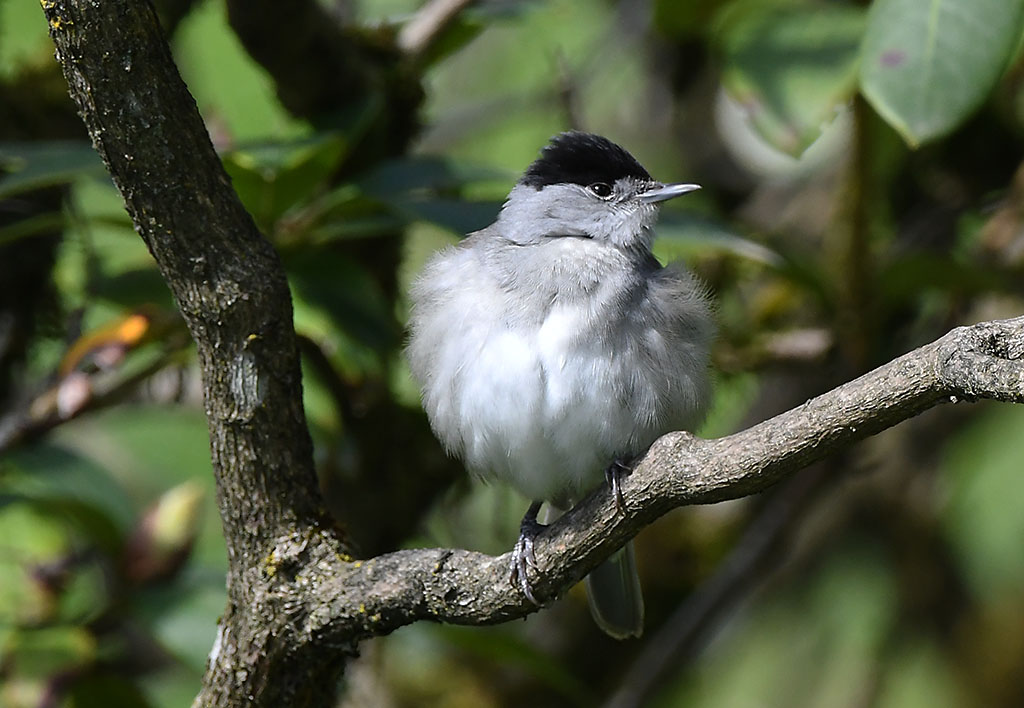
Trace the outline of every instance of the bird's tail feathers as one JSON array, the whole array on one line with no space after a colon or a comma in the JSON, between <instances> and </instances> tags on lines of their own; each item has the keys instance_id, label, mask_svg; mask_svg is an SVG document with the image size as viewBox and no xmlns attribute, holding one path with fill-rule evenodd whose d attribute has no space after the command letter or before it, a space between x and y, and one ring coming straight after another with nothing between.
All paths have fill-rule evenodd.
<instances>
[{"instance_id":1,"label":"bird's tail feathers","mask_svg":"<svg viewBox=\"0 0 1024 708\"><path fill-rule=\"evenodd\" d=\"M588 575L586 579L587 594L591 613L595 621L604 632L618 640L642 635L644 619L644 605L632 541L631 541Z\"/></svg>"}]
</instances>

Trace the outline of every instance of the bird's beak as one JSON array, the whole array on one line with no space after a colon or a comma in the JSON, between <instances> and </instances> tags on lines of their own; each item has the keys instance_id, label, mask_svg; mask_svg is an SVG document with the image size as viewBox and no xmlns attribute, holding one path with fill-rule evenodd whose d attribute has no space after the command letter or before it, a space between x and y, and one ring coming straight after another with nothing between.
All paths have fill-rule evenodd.
<instances>
[{"instance_id":1,"label":"bird's beak","mask_svg":"<svg viewBox=\"0 0 1024 708\"><path fill-rule=\"evenodd\" d=\"M685 184L681 183L663 185L659 184L638 195L639 200L644 203L651 204L661 202L701 188L698 184Z\"/></svg>"}]
</instances>

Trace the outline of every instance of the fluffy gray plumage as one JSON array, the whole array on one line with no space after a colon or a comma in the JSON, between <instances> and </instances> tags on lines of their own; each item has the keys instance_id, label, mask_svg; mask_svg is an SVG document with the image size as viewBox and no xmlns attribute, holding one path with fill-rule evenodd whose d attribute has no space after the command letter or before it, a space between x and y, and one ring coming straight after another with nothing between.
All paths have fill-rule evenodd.
<instances>
[{"instance_id":1,"label":"fluffy gray plumage","mask_svg":"<svg viewBox=\"0 0 1024 708\"><path fill-rule=\"evenodd\" d=\"M407 357L413 374L422 386L423 403L437 437L479 478L507 482L528 497L565 507L599 484L610 461L640 455L660 434L699 425L709 400L708 351L714 328L704 288L681 266L661 267L650 251L662 185L651 180L639 164L622 166L629 153L598 136L570 133L557 137L511 192L495 223L433 256L411 289L412 309ZM617 169L602 182L584 185L569 180L548 185L530 175L573 175L573 159L582 154L589 159L585 181L593 179L594 151L606 144L622 152Z\"/></svg>"}]
</instances>

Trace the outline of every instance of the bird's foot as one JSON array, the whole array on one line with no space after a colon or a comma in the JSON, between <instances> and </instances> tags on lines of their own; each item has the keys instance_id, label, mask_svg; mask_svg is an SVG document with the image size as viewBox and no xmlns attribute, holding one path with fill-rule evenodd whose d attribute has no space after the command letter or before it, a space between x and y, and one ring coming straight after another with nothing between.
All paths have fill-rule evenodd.
<instances>
[{"instance_id":1,"label":"bird's foot","mask_svg":"<svg viewBox=\"0 0 1024 708\"><path fill-rule=\"evenodd\" d=\"M519 537L512 550L512 556L509 579L512 584L520 589L530 602L539 607L543 605L535 596L530 585L527 575L528 568L538 569L534 552L534 539L546 527L536 519L543 502L533 502L522 519Z\"/></svg>"},{"instance_id":2,"label":"bird's foot","mask_svg":"<svg viewBox=\"0 0 1024 708\"><path fill-rule=\"evenodd\" d=\"M624 514L626 510L625 503L621 488L621 480L632 472L634 460L630 458L617 457L605 468L605 478L608 485L614 498L617 510Z\"/></svg>"}]
</instances>

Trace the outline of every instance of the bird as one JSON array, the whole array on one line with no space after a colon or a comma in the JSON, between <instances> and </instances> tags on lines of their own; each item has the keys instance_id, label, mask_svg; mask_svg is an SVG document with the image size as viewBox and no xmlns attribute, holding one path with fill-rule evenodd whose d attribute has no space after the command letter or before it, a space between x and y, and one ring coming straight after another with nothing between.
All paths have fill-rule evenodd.
<instances>
[{"instance_id":1,"label":"bird","mask_svg":"<svg viewBox=\"0 0 1024 708\"><path fill-rule=\"evenodd\" d=\"M710 400L709 350L716 330L707 288L681 264L662 265L651 252L660 203L700 188L694 184L657 182L627 150L603 136L572 130L552 137L513 186L494 223L433 254L410 286L409 332L405 353L411 373L420 386L422 403L436 438L478 478L506 483L531 500L512 554L510 581L538 606L527 573L536 568L532 541L543 527L537 518L543 503L563 511L607 480L619 510L624 509L619 480L660 435L676 430L692 431L703 419ZM645 609L631 541L588 575L586 582L591 613L602 631L618 639L641 636Z\"/></svg>"}]
</instances>

